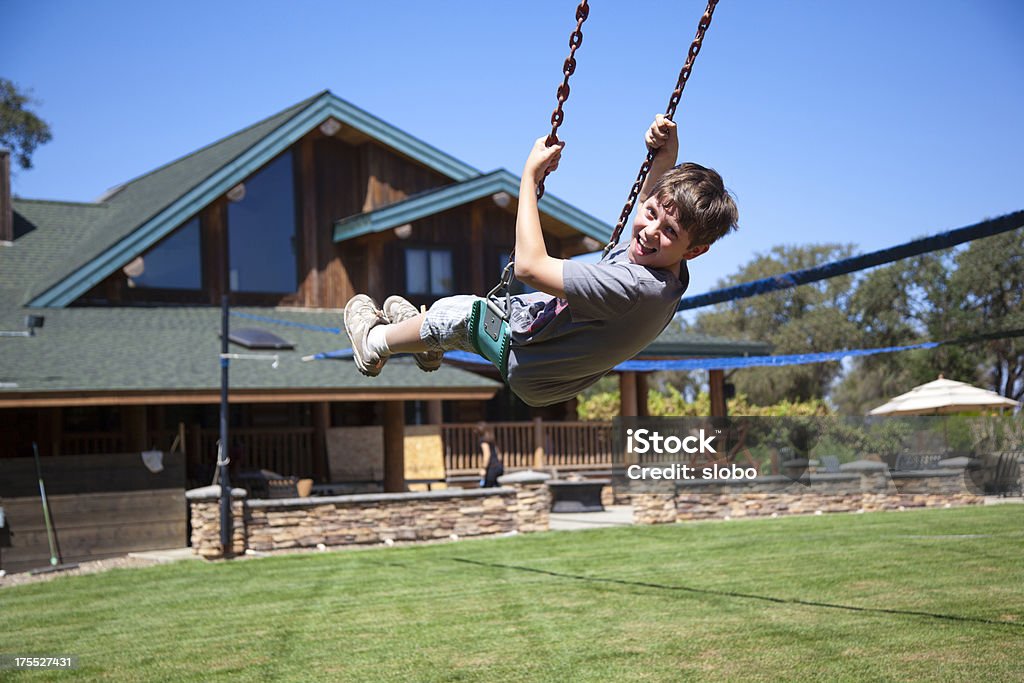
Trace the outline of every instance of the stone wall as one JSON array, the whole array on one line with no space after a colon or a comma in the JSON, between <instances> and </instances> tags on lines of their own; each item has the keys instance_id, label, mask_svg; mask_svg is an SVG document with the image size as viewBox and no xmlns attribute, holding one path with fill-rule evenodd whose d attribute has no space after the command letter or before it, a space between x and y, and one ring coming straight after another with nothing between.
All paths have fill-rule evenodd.
<instances>
[{"instance_id":1,"label":"stone wall","mask_svg":"<svg viewBox=\"0 0 1024 683\"><path fill-rule=\"evenodd\" d=\"M633 524L655 524L672 523L678 520L676 509L675 493L667 491L645 490L629 494L629 499L633 507Z\"/></svg>"},{"instance_id":2,"label":"stone wall","mask_svg":"<svg viewBox=\"0 0 1024 683\"><path fill-rule=\"evenodd\" d=\"M749 517L858 510L862 504L861 477L857 475L832 474L815 477L812 484L804 485L784 476L769 476L747 481L684 482L678 487L675 497L677 520Z\"/></svg>"},{"instance_id":3,"label":"stone wall","mask_svg":"<svg viewBox=\"0 0 1024 683\"><path fill-rule=\"evenodd\" d=\"M515 529L520 532L548 531L551 503L551 497L548 487L543 483L515 487L516 493L515 520Z\"/></svg>"},{"instance_id":4,"label":"stone wall","mask_svg":"<svg viewBox=\"0 0 1024 683\"><path fill-rule=\"evenodd\" d=\"M256 551L263 551L315 547L319 544L330 546L379 543L391 541L417 541L505 533L516 530L516 490L511 488L367 495L277 500L254 500L247 503L247 525L248 547Z\"/></svg>"},{"instance_id":5,"label":"stone wall","mask_svg":"<svg viewBox=\"0 0 1024 683\"><path fill-rule=\"evenodd\" d=\"M313 547L428 540L548 530L550 497L544 481L548 476L523 471L502 479L502 487L486 489L452 489L426 492L358 495L267 500L245 500L244 490L236 490L234 526L234 555L251 551L270 551ZM219 486L187 492L193 529L192 546L197 554L210 558L223 556L220 540Z\"/></svg>"},{"instance_id":6,"label":"stone wall","mask_svg":"<svg viewBox=\"0 0 1024 683\"><path fill-rule=\"evenodd\" d=\"M984 502L979 489L981 484L965 486L964 472L951 469L902 472L892 472L892 483L896 490L896 495L888 497L886 509L891 509L894 502L897 508L958 506L980 504Z\"/></svg>"},{"instance_id":7,"label":"stone wall","mask_svg":"<svg viewBox=\"0 0 1024 683\"><path fill-rule=\"evenodd\" d=\"M890 473L884 464L866 461L844 465L844 472L836 474L813 474L804 479L806 485L784 476L765 476L750 480L702 480L663 482L658 485L633 487L628 494L634 506L634 524L654 524L703 519L726 519L750 517L905 509L915 507L943 507L979 504L984 500L961 466L930 470Z\"/></svg>"},{"instance_id":8,"label":"stone wall","mask_svg":"<svg viewBox=\"0 0 1024 683\"><path fill-rule=\"evenodd\" d=\"M186 498L189 505L191 521L191 544L194 552L201 556L211 558L224 556L220 535L220 504L221 486L215 485L186 491ZM228 556L244 554L246 548L245 505L246 491L240 488L232 489L232 551Z\"/></svg>"}]
</instances>

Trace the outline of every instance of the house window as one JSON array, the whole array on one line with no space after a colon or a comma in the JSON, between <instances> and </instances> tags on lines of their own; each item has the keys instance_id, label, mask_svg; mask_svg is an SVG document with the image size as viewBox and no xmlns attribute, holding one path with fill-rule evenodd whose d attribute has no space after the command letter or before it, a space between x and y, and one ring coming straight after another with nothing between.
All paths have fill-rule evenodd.
<instances>
[{"instance_id":1,"label":"house window","mask_svg":"<svg viewBox=\"0 0 1024 683\"><path fill-rule=\"evenodd\" d=\"M452 251L445 249L410 248L405 250L406 280L406 291L411 294L447 295L453 293Z\"/></svg>"},{"instance_id":2,"label":"house window","mask_svg":"<svg viewBox=\"0 0 1024 683\"><path fill-rule=\"evenodd\" d=\"M293 161L290 151L284 153L232 191L229 195L228 212L228 226L230 290L235 292L290 293L297 289L296 221L294 191Z\"/></svg>"},{"instance_id":3,"label":"house window","mask_svg":"<svg viewBox=\"0 0 1024 683\"><path fill-rule=\"evenodd\" d=\"M124 269L130 287L139 288L152 288L182 290L199 290L202 286L200 241L200 224L197 216L186 223L154 247L128 264Z\"/></svg>"}]
</instances>

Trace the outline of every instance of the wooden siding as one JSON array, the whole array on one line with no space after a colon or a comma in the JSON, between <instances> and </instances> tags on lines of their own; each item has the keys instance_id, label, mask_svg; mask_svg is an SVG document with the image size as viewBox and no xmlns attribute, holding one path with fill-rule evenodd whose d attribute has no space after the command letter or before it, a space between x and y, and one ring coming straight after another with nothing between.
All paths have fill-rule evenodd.
<instances>
[{"instance_id":1,"label":"wooden siding","mask_svg":"<svg viewBox=\"0 0 1024 683\"><path fill-rule=\"evenodd\" d=\"M145 467L139 452L129 453L50 457L40 457L40 466L48 495L57 495L87 493L104 493L174 488L183 488L185 479L185 458L179 453L164 452L163 470L155 474ZM34 458L30 457L0 458L0 499L39 496L38 480Z\"/></svg>"},{"instance_id":2,"label":"wooden siding","mask_svg":"<svg viewBox=\"0 0 1024 683\"><path fill-rule=\"evenodd\" d=\"M64 563L81 562L121 556L130 552L183 547L187 544L187 524L184 488L117 493L102 493L48 496L54 528ZM3 505L12 536L12 547L0 549L3 569L10 572L50 567L50 553L40 497L5 498Z\"/></svg>"},{"instance_id":3,"label":"wooden siding","mask_svg":"<svg viewBox=\"0 0 1024 683\"><path fill-rule=\"evenodd\" d=\"M360 213L366 190L362 178L359 149L334 138L316 137L312 143L315 206L311 216L314 222L312 229L307 228L306 234L315 233L317 260L316 269L318 281L319 298L314 298L308 292L306 297L307 305L315 307L341 308L355 292L351 270L353 259L342 246L333 244L333 223L338 217Z\"/></svg>"},{"instance_id":4,"label":"wooden siding","mask_svg":"<svg viewBox=\"0 0 1024 683\"><path fill-rule=\"evenodd\" d=\"M162 472L152 473L143 464L139 453L106 455L45 457L40 460L53 522L64 562L80 562L122 555L134 551L186 546L185 463L181 453L164 453ZM49 551L34 458L0 458L0 495L12 536L12 547L3 549L3 568L10 572L49 566Z\"/></svg>"},{"instance_id":5,"label":"wooden siding","mask_svg":"<svg viewBox=\"0 0 1024 683\"><path fill-rule=\"evenodd\" d=\"M382 288L385 293L406 292L405 250L411 248L449 249L453 255L453 293L486 294L496 283L500 274L498 267L501 257L511 251L515 229L515 216L495 206L489 197L412 223L412 235L407 239L401 240L391 235L385 244L381 254L381 271L387 275ZM414 305L429 305L438 296L406 294Z\"/></svg>"},{"instance_id":6,"label":"wooden siding","mask_svg":"<svg viewBox=\"0 0 1024 683\"><path fill-rule=\"evenodd\" d=\"M367 143L360 148L361 158L366 180L366 190L361 209L365 212L381 208L423 191L449 184L451 180L436 172L416 164L375 143ZM335 219L346 217L353 214L337 215Z\"/></svg>"}]
</instances>

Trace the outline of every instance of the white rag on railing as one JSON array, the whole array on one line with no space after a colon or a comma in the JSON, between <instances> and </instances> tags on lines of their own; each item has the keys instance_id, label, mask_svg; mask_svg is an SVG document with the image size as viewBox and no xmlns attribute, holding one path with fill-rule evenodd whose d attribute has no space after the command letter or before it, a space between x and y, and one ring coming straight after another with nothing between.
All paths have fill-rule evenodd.
<instances>
[{"instance_id":1,"label":"white rag on railing","mask_svg":"<svg viewBox=\"0 0 1024 683\"><path fill-rule=\"evenodd\" d=\"M144 465L153 473L158 473L164 470L162 462L163 452L158 450L142 451L141 455Z\"/></svg>"}]
</instances>

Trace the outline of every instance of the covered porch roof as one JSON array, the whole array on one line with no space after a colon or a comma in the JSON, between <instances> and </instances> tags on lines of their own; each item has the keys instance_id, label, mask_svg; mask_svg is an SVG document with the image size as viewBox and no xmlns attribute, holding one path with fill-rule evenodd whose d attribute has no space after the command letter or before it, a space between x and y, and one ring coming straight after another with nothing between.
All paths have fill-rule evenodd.
<instances>
[{"instance_id":1,"label":"covered porch roof","mask_svg":"<svg viewBox=\"0 0 1024 683\"><path fill-rule=\"evenodd\" d=\"M78 308L31 310L45 315L45 326L32 336L0 338L0 408L33 406L217 403L220 396L220 310L213 307L163 307L159 308ZM236 312L283 320L296 326L276 326L232 316L231 329L262 327L294 344L294 350L271 351L251 350L232 343L230 353L279 354L278 368L272 368L270 360L234 360L230 367L231 400L237 402L355 401L396 400L488 400L502 387L500 383L473 373L446 366L433 373L422 373L410 358L394 357L378 378L362 377L351 362L301 362L301 357L351 345L344 333L333 334L315 329L341 327L341 311L320 309L238 308ZM21 330L25 308L0 309L0 330Z\"/></svg>"}]
</instances>

